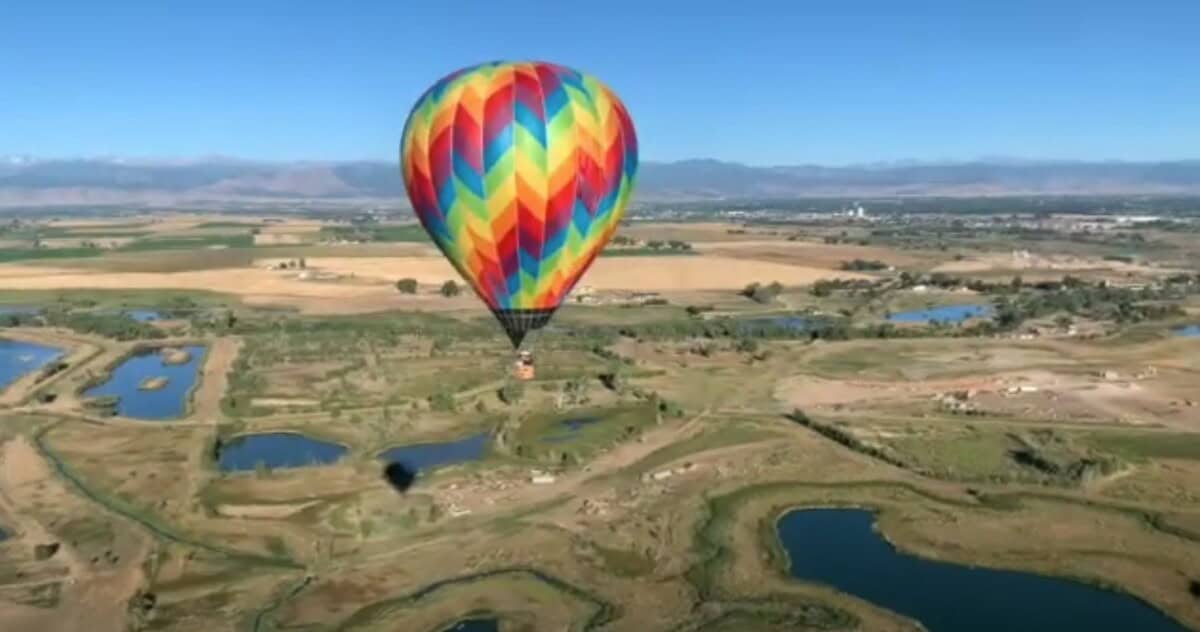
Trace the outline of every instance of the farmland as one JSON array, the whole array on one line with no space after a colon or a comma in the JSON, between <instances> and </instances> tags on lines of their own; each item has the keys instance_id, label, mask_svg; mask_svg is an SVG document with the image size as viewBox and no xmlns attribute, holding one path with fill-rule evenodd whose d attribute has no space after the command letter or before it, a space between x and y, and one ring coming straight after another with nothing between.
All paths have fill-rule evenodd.
<instances>
[{"instance_id":1,"label":"farmland","mask_svg":"<svg viewBox=\"0 0 1200 632\"><path fill-rule=\"evenodd\" d=\"M19 253L0 259L0 337L61 348L60 361L16 381L0 395L0 530L0 629L92 630L443 630L469 615L496 618L505 630L915 630L912 620L822 584L791 579L774 525L788 509L808 507L867 507L876 512L880 533L900 550L931 559L1077 580L1134 596L1184 626L1200 627L1200 496L1194 484L1200 474L1200 340L1172 333L1200 319L1200 279L1186 266L1198 245L1182 242L1132 263L1105 257L1132 238L1078 239L1064 228L1032 243L1069 243L1061 253L1012 254L1012 230L978 236L949 230L922 242L918 231L839 224L640 222L622 228L629 254L601 257L548 327L530 337L538 373L527 383L511 378L512 348L476 297L439 292L456 274L411 222L358 226L315 219L162 213L132 220L32 221L1 234ZM205 349L182 415L161 422L124 416L84 394L136 354L191 346ZM221 447L263 433L287 433L345 448L328 464L224 470ZM896 319L893 315L948 306L986 306L960 323ZM399 476L383 455L399 448L422 464ZM654 252L684 242L690 254Z\"/></svg>"}]
</instances>

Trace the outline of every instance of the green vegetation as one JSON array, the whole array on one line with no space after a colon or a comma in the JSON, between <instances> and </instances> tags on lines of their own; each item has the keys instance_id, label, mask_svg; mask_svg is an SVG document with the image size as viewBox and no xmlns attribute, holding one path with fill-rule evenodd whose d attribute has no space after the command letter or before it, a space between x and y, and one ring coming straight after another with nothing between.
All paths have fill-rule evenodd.
<instances>
[{"instance_id":1,"label":"green vegetation","mask_svg":"<svg viewBox=\"0 0 1200 632\"><path fill-rule=\"evenodd\" d=\"M351 226L344 226L322 227L321 232L322 237L339 240L366 242L429 242L429 236L419 224L396 225L359 224Z\"/></svg>"},{"instance_id":2,"label":"green vegetation","mask_svg":"<svg viewBox=\"0 0 1200 632\"><path fill-rule=\"evenodd\" d=\"M653 405L643 403L604 408L587 408L557 413L535 413L521 420L519 426L507 441L513 454L518 457L540 461L572 464L576 460L583 460L620 442L634 438L647 427L655 423L656 411ZM573 430L564 425L565 420L596 420L589 423L581 423Z\"/></svg>"},{"instance_id":3,"label":"green vegetation","mask_svg":"<svg viewBox=\"0 0 1200 632\"><path fill-rule=\"evenodd\" d=\"M0 317L0 322L9 326L19 326L34 327L42 326L67 328L78 333L99 335L118 340L160 339L166 336L165 332L152 325L137 321L125 313L108 313L84 311L75 311L59 306L43 309L39 314L8 314Z\"/></svg>"},{"instance_id":4,"label":"green vegetation","mask_svg":"<svg viewBox=\"0 0 1200 632\"><path fill-rule=\"evenodd\" d=\"M441 287L439 291L443 297L453 297L459 295L461 292L459 285L453 280L447 280Z\"/></svg>"},{"instance_id":5,"label":"green vegetation","mask_svg":"<svg viewBox=\"0 0 1200 632\"><path fill-rule=\"evenodd\" d=\"M628 578L643 577L651 574L655 568L655 562L653 558L641 552L623 549L610 548L592 542L587 549L597 555L606 570L618 576Z\"/></svg>"},{"instance_id":6,"label":"green vegetation","mask_svg":"<svg viewBox=\"0 0 1200 632\"><path fill-rule=\"evenodd\" d=\"M756 282L748 285L741 291L741 295L751 299L757 303L764 304L769 304L775 301L778 296L782 293L783 287L779 282L773 282L765 286Z\"/></svg>"},{"instance_id":7,"label":"green vegetation","mask_svg":"<svg viewBox=\"0 0 1200 632\"><path fill-rule=\"evenodd\" d=\"M1084 441L1098 448L1126 458L1141 460L1150 459L1175 459L1200 460L1200 435L1192 434L1168 432L1138 433L1132 432L1116 433L1096 432L1085 437Z\"/></svg>"},{"instance_id":8,"label":"green vegetation","mask_svg":"<svg viewBox=\"0 0 1200 632\"><path fill-rule=\"evenodd\" d=\"M94 257L101 255L103 251L96 248L27 248L23 249L17 248L2 248L0 252L0 263L4 263L28 260L67 259Z\"/></svg>"},{"instance_id":9,"label":"green vegetation","mask_svg":"<svg viewBox=\"0 0 1200 632\"><path fill-rule=\"evenodd\" d=\"M877 260L865 260L856 258L850 261L842 262L839 266L841 270L852 271L878 271L888 269L888 264Z\"/></svg>"},{"instance_id":10,"label":"green vegetation","mask_svg":"<svg viewBox=\"0 0 1200 632\"><path fill-rule=\"evenodd\" d=\"M418 283L416 279L410 278L405 278L396 281L395 286L398 291L405 294L416 294L418 287Z\"/></svg>"},{"instance_id":11,"label":"green vegetation","mask_svg":"<svg viewBox=\"0 0 1200 632\"><path fill-rule=\"evenodd\" d=\"M664 465L694 454L725 447L760 441L780 436L777 432L765 429L753 421L732 419L721 419L718 426L695 436L659 449L646 456L631 468L631 472L642 473L654 470Z\"/></svg>"},{"instance_id":12,"label":"green vegetation","mask_svg":"<svg viewBox=\"0 0 1200 632\"><path fill-rule=\"evenodd\" d=\"M171 250L183 250L229 248L249 248L253 246L253 236L246 234L244 235L217 235L156 237L137 240L116 249L123 252L141 252Z\"/></svg>"}]
</instances>

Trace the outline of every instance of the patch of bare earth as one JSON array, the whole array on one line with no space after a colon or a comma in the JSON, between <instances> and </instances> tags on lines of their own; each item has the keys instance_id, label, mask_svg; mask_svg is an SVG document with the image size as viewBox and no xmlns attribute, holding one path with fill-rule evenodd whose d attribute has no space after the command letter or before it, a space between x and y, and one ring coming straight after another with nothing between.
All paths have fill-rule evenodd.
<instances>
[{"instance_id":1,"label":"patch of bare earth","mask_svg":"<svg viewBox=\"0 0 1200 632\"><path fill-rule=\"evenodd\" d=\"M28 438L21 436L0 445L0 500L8 514L20 517L17 527L24 541L36 543L59 543L59 549L46 563L64 565L68 574L62 582L58 603L54 608L32 610L27 607L10 608L7 604L0 604L0 629L11 630L122 632L126 629L126 604L145 581L141 565L150 548L150 542L127 525L119 525L122 541L112 546L116 561L110 557L98 563L88 560L69 542L64 542L52 532L48 519L55 524L68 521L91 509L68 491Z\"/></svg>"}]
</instances>

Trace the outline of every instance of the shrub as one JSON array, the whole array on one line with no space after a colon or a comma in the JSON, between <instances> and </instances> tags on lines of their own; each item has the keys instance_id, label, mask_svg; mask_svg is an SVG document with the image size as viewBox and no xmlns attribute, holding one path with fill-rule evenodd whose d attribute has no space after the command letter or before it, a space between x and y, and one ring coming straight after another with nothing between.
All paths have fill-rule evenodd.
<instances>
[{"instance_id":1,"label":"shrub","mask_svg":"<svg viewBox=\"0 0 1200 632\"><path fill-rule=\"evenodd\" d=\"M416 279L410 278L405 278L396 281L395 286L398 291L405 294L416 294L418 287L418 283Z\"/></svg>"},{"instance_id":2,"label":"shrub","mask_svg":"<svg viewBox=\"0 0 1200 632\"><path fill-rule=\"evenodd\" d=\"M439 391L428 398L431 411L454 411L457 405L456 400L453 394L446 391Z\"/></svg>"},{"instance_id":3,"label":"shrub","mask_svg":"<svg viewBox=\"0 0 1200 632\"><path fill-rule=\"evenodd\" d=\"M497 392L498 398L504 403L510 405L517 403L523 399L525 392L524 382L510 381L500 388Z\"/></svg>"},{"instance_id":4,"label":"shrub","mask_svg":"<svg viewBox=\"0 0 1200 632\"><path fill-rule=\"evenodd\" d=\"M445 297L453 297L459 295L461 290L456 282L452 280L448 280L440 287L440 293Z\"/></svg>"}]
</instances>

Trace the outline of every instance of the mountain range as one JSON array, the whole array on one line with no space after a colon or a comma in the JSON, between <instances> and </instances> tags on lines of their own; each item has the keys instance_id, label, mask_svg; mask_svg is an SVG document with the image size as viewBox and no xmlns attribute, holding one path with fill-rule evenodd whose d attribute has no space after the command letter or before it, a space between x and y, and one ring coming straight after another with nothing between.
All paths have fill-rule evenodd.
<instances>
[{"instance_id":1,"label":"mountain range","mask_svg":"<svg viewBox=\"0 0 1200 632\"><path fill-rule=\"evenodd\" d=\"M935 163L908 162L847 166L790 166L760 167L714 160L701 159L672 162L643 162L639 168L635 199L641 202L855 196L1110 195L1200 195L1200 160L1160 162L1033 161L1005 159ZM104 158L48 160L17 156L0 158L0 208L72 205L144 205L308 202L330 204L364 203L406 205L404 188L396 164L379 161L270 163L223 158L159 161Z\"/></svg>"}]
</instances>

